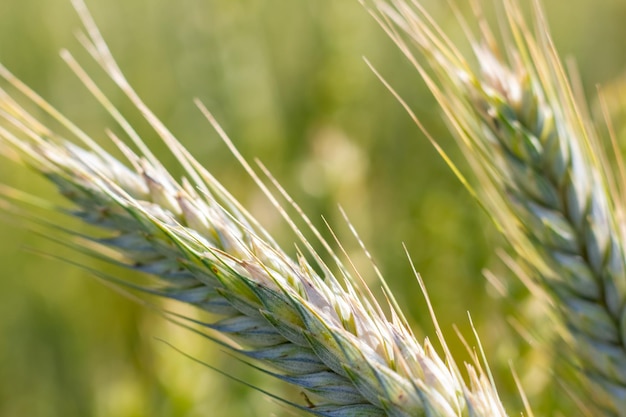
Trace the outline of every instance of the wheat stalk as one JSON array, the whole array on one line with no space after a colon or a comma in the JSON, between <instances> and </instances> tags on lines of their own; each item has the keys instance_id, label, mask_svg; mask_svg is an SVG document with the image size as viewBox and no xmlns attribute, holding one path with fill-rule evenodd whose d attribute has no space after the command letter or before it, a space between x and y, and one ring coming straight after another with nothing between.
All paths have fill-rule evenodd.
<instances>
[{"instance_id":1,"label":"wheat stalk","mask_svg":"<svg viewBox=\"0 0 626 417\"><path fill-rule=\"evenodd\" d=\"M492 382L479 365L467 367L468 385L442 340L446 354L442 359L428 342L418 343L402 315L392 304L391 321L361 282L351 276L337 260L343 278L336 277L302 236L301 243L322 272L320 276L301 253L293 261L220 184L187 152L139 98L121 73L83 3L74 1L88 34L79 36L88 52L141 112L184 167L187 178L176 182L68 51L61 55L141 152L137 155L111 132L107 132L130 163L130 168L110 155L81 130L0 65L0 76L17 91L14 96L0 89L0 153L40 172L56 185L61 194L73 203L71 214L105 231L106 235L74 236L91 254L156 277L160 285L140 290L188 303L220 318L201 324L229 337L228 347L266 367L268 373L306 391L306 406L283 400L303 411L322 416L506 416ZM82 146L66 140L32 116L13 97L19 95L36 104L72 133ZM231 147L230 141L202 105L198 105ZM244 160L244 165L268 194L272 196ZM111 248L119 255L109 255ZM4 192L5 200L12 192Z\"/></svg>"},{"instance_id":2,"label":"wheat stalk","mask_svg":"<svg viewBox=\"0 0 626 417\"><path fill-rule=\"evenodd\" d=\"M506 57L501 55L485 20L477 13L482 36L477 40L465 26L479 69L475 70L432 19L418 4L398 0L377 4L379 22L419 70L442 107L451 128L464 148L479 181L478 198L525 263L531 264L543 285L548 290L564 324L563 332L573 351L595 404L608 416L626 416L626 268L617 204L620 196L585 110L566 76L550 38L545 20L539 7L535 7L536 31L529 30L515 0L503 1L508 29L503 47ZM412 56L415 46L425 57L432 70L427 70Z\"/></svg>"}]
</instances>

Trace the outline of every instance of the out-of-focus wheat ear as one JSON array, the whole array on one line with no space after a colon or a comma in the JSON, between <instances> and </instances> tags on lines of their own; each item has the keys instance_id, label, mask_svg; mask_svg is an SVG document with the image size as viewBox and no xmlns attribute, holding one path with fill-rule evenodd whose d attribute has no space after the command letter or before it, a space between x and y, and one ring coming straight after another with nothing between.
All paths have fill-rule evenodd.
<instances>
[{"instance_id":1,"label":"out-of-focus wheat ear","mask_svg":"<svg viewBox=\"0 0 626 417\"><path fill-rule=\"evenodd\" d=\"M564 332L588 388L591 400L605 415L626 416L626 267L623 236L618 218L619 187L612 186L614 173L606 167L596 134L567 77L551 40L545 19L538 4L534 2L535 26L532 30L525 23L516 0L504 0L502 23L507 27L501 49L506 55L500 54L485 21L477 14L483 37L477 40L468 33L473 51L466 59L416 1L391 0L376 2L375 16L415 66L437 99L452 130L465 150L477 180L475 185L480 201L523 261L533 266L544 288L551 294L554 306L559 310ZM424 65L412 54L416 49L426 59Z\"/></svg>"}]
</instances>

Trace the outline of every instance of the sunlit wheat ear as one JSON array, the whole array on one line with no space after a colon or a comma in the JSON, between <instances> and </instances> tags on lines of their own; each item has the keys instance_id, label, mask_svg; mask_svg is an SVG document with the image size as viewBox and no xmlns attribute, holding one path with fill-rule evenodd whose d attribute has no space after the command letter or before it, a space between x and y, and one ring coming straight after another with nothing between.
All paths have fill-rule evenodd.
<instances>
[{"instance_id":1,"label":"sunlit wheat ear","mask_svg":"<svg viewBox=\"0 0 626 417\"><path fill-rule=\"evenodd\" d=\"M112 133L108 133L130 164L122 163L103 150L97 143L1 66L0 75L16 94L0 93L0 152L46 176L72 204L71 214L103 230L99 235L75 237L92 242L94 256L107 258L111 248L123 257L122 266L154 276L156 286L143 288L147 292L191 304L220 318L202 325L231 338L230 348L268 369L271 374L302 389L308 400L303 406L284 400L308 413L325 416L506 416L492 383L477 362L477 367L468 366L467 384L448 351L439 331L446 355L442 359L428 341L418 344L400 311L391 306L390 320L360 280L355 280L339 262L340 277L334 276L299 230L293 226L301 244L316 263L315 268L300 253L292 260L222 186L191 156L140 99L123 76L82 2L74 1L88 33L79 38L93 58L129 98L171 150L184 170L186 178L176 182L129 124L68 52L61 54L86 87L107 110L139 151L135 153ZM65 139L31 115L17 101L28 99L59 122L81 146ZM235 154L292 226L291 220L233 147ZM200 108L228 144L233 145L201 104ZM119 263L118 256L108 258Z\"/></svg>"},{"instance_id":2,"label":"sunlit wheat ear","mask_svg":"<svg viewBox=\"0 0 626 417\"><path fill-rule=\"evenodd\" d=\"M563 330L589 388L592 401L608 415L626 416L626 272L623 237L620 232L617 205L623 195L610 171L580 99L576 97L555 51L539 6L534 8L536 26L529 30L514 0L504 1L505 15L502 19L507 29L501 55L486 23L478 15L482 32L480 39L475 39L469 30L465 29L474 54L466 59L416 2L392 1L378 2L376 15L382 25L420 72L442 107L449 125L465 149L478 180L475 193L524 262L531 264L544 286L550 293L564 325ZM429 64L424 66L411 53L417 49Z\"/></svg>"}]
</instances>

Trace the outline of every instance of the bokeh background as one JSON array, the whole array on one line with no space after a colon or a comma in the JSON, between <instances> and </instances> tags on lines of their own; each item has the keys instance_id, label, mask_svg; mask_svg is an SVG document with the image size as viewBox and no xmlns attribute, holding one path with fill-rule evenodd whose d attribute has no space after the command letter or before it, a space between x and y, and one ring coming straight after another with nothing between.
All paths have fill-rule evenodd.
<instances>
[{"instance_id":1,"label":"bokeh background","mask_svg":"<svg viewBox=\"0 0 626 417\"><path fill-rule=\"evenodd\" d=\"M343 207L375 258L420 338L436 338L422 297L400 243L405 242L418 269L425 280L440 322L459 361L469 358L451 326L456 326L474 344L466 313L470 311L511 416L522 409L508 364L514 367L539 415L567 414L571 403L552 377L554 349L550 343L532 345L519 334L549 335L543 313L495 254L501 243L491 223L398 104L361 59L366 56L401 94L461 168L465 165L422 81L359 3L353 0L92 0L88 5L129 80L154 111L203 164L239 198L290 252L295 239L192 103L197 96L210 108L245 156L262 160L320 228L323 216L333 226L364 273L376 286L372 272L349 232L337 206ZM243 385L191 361L158 340L163 339L194 356L262 388L284 393L289 389L249 369L214 345L164 321L160 316L101 284L82 269L40 254L60 254L74 262L101 267L30 231L15 216L0 216L0 417L166 416L251 416L290 415L294 412ZM75 53L156 151L176 171L171 157L129 104L96 68L73 36L80 25L69 0L1 0L0 5L0 61L102 143L106 141L103 129L114 124L84 89L57 54L65 46ZM612 84L622 73L626 59L626 4L621 0L574 0L544 2L559 53L576 61L588 95L593 98L596 84ZM30 172L2 159L0 163L0 182L58 201L53 188ZM454 39L462 38L445 2L422 1ZM502 288L493 287L482 275L486 269L501 278Z\"/></svg>"}]
</instances>

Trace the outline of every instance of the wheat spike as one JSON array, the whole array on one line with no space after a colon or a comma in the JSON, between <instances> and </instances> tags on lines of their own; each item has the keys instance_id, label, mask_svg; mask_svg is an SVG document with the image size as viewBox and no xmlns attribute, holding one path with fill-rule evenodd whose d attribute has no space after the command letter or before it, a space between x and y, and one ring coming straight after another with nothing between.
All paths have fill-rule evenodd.
<instances>
[{"instance_id":1,"label":"wheat spike","mask_svg":"<svg viewBox=\"0 0 626 417\"><path fill-rule=\"evenodd\" d=\"M466 59L418 4L399 0L377 3L377 19L418 69L442 107L450 127L464 148L478 179L478 198L524 262L530 264L550 294L564 324L563 332L571 346L595 404L609 416L626 416L626 268L617 202L619 198L594 132L555 51L539 6L535 5L536 31L529 30L515 0L505 0L503 6L508 32L504 34L506 56L502 56L486 23L478 10L476 14L483 34L477 41L466 27L478 70ZM414 46L425 57L431 69L425 69L412 54Z\"/></svg>"},{"instance_id":2,"label":"wheat spike","mask_svg":"<svg viewBox=\"0 0 626 417\"><path fill-rule=\"evenodd\" d=\"M447 351L443 360L427 340L423 345L417 342L399 311L392 308L391 321L366 289L343 268L344 278L337 278L303 238L302 242L324 274L320 276L302 254L292 260L220 184L188 153L136 95L120 71L82 2L74 1L88 33L80 38L88 51L123 92L130 98L177 158L188 177L179 182L172 177L68 52L62 53L65 60L128 135L141 154L136 154L109 131L110 136L130 163L130 167L112 157L82 131L1 66L0 76L23 97L33 102L63 125L82 145L71 143L33 117L8 93L0 89L0 152L46 176L73 205L71 214L103 230L106 236L80 237L97 245L92 254L106 258L108 252L97 248L114 249L124 260L109 259L158 278L159 285L142 290L187 303L220 317L201 324L231 338L230 348L268 368L269 373L307 392L307 404L303 407L284 400L306 412L322 416L506 416L492 383L480 367L468 366L468 385ZM213 122L211 115L201 106L206 116Z\"/></svg>"}]
</instances>

